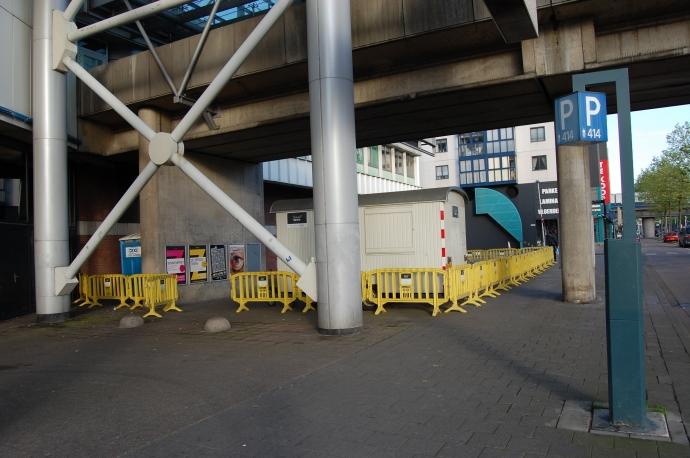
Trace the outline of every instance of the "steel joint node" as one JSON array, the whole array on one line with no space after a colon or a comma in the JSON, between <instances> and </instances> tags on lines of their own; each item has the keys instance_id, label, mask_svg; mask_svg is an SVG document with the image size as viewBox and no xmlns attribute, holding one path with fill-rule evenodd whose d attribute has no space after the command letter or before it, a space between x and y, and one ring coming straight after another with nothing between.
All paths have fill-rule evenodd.
<instances>
[{"instance_id":1,"label":"steel joint node","mask_svg":"<svg viewBox=\"0 0 690 458\"><path fill-rule=\"evenodd\" d=\"M68 57L75 61L78 50L77 45L68 39L68 34L77 30L75 23L67 20L61 11L53 10L52 15L52 69L67 74L68 70L63 61Z\"/></svg>"},{"instance_id":2,"label":"steel joint node","mask_svg":"<svg viewBox=\"0 0 690 458\"><path fill-rule=\"evenodd\" d=\"M157 132L149 144L149 156L152 162L158 166L171 163L172 156L176 153L182 155L184 154L184 146L183 142L175 142L170 133L162 132Z\"/></svg>"}]
</instances>

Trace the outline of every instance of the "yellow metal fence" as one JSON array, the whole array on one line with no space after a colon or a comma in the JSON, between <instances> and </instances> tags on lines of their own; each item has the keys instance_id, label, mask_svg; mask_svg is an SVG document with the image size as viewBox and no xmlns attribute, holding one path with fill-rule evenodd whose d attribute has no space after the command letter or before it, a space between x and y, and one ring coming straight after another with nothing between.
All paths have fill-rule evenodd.
<instances>
[{"instance_id":1,"label":"yellow metal fence","mask_svg":"<svg viewBox=\"0 0 690 458\"><path fill-rule=\"evenodd\" d=\"M479 307L486 302L486 298L495 297L541 273L553 264L553 252L551 247L544 248L471 250L467 256L473 262L444 269L434 268L389 268L366 271L361 273L361 291L363 304L374 305L376 315L386 312L385 305L399 303L426 304L432 306L432 316L438 316L445 305L445 312L455 311L466 313L465 305ZM312 302L296 285L299 278L296 273L279 272L245 272L231 276L231 299L238 303L237 313L248 310L247 303L275 302L283 304L282 313L292 310L291 304L298 300L305 303L304 312L314 309Z\"/></svg>"},{"instance_id":2,"label":"yellow metal fence","mask_svg":"<svg viewBox=\"0 0 690 458\"><path fill-rule=\"evenodd\" d=\"M291 305L298 300L304 303L303 314L314 309L311 299L297 287L298 275L291 272L272 271L268 272L243 272L232 275L230 279L230 298L239 304L236 313L249 310L247 303L257 302L278 303L283 305L280 313L285 313L293 309Z\"/></svg>"},{"instance_id":3,"label":"yellow metal fence","mask_svg":"<svg viewBox=\"0 0 690 458\"><path fill-rule=\"evenodd\" d=\"M79 282L79 290L80 296L74 303L80 306L87 306L91 307L104 305L99 301L106 300L115 300L119 302L114 309L126 308L133 310L140 308L148 308L148 312L144 316L163 317L156 311L156 307L163 305L163 311L183 311L175 304L179 297L177 287L176 277L172 275L158 274L143 274L129 275L115 274L91 275L81 274Z\"/></svg>"},{"instance_id":4,"label":"yellow metal fence","mask_svg":"<svg viewBox=\"0 0 690 458\"><path fill-rule=\"evenodd\" d=\"M465 305L479 307L486 302L486 298L495 297L541 273L554 263L552 247L539 248L514 249L470 250L467 256L470 263L442 269L432 268L390 268L370 270L361 274L361 294L363 303L375 306L375 315L386 312L385 305L400 303L415 303L431 305L433 317L439 315L445 305L445 313L453 311L466 313ZM145 316L162 317L155 309L161 306L163 311L181 311L176 304L178 297L176 277L172 275L147 274L133 275L112 274L108 275L81 275L79 285L80 296L76 303L80 306L101 306L101 300L111 300L120 301L114 309L127 308L134 310L141 308L149 308ZM312 300L297 287L298 275L291 272L244 272L233 275L230 279L230 298L238 304L237 313L248 310L247 304L259 302L282 303L281 313L289 312L296 301L304 302L303 313L314 310Z\"/></svg>"},{"instance_id":5,"label":"yellow metal fence","mask_svg":"<svg viewBox=\"0 0 690 458\"><path fill-rule=\"evenodd\" d=\"M473 305L479 307L486 302L485 298L498 296L505 291L526 281L541 273L553 264L553 252L551 247L543 248L480 250L469 251L469 258L473 259L472 263L455 266L445 269L407 269L403 268L389 269L377 269L362 273L362 303L376 305L376 315L386 311L384 305L394 303L418 303L431 305L433 317L439 314L443 305L447 305L445 312L455 311L466 313L465 305Z\"/></svg>"}]
</instances>

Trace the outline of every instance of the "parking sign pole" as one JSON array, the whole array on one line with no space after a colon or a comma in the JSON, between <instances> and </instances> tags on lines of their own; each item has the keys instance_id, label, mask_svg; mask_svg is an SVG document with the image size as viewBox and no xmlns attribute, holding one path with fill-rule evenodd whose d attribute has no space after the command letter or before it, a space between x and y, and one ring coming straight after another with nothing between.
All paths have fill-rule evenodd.
<instances>
[{"instance_id":1,"label":"parking sign pole","mask_svg":"<svg viewBox=\"0 0 690 458\"><path fill-rule=\"evenodd\" d=\"M634 177L630 115L629 78L627 68L574 75L572 81L573 91L583 91L590 85L615 82L619 137L622 189L623 193L623 239L605 239L606 285L606 317L609 406L609 422L614 425L628 425L640 430L649 429L646 407L646 390L644 356L644 338L642 268L640 244L635 239L636 228L634 194Z\"/></svg>"}]
</instances>

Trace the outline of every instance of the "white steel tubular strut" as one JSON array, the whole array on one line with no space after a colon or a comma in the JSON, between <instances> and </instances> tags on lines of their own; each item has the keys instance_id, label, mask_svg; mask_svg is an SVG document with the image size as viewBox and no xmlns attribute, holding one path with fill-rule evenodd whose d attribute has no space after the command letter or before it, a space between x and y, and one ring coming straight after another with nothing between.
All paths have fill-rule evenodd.
<instances>
[{"instance_id":1,"label":"white steel tubular strut","mask_svg":"<svg viewBox=\"0 0 690 458\"><path fill-rule=\"evenodd\" d=\"M69 266L65 274L66 278L73 278L101 241L119 220L141 191L155 173L159 167L152 162L149 162L123 195Z\"/></svg>"},{"instance_id":2,"label":"white steel tubular strut","mask_svg":"<svg viewBox=\"0 0 690 458\"><path fill-rule=\"evenodd\" d=\"M187 70L184 76L178 91L173 90L177 95L182 96L186 92L187 86L200 56L215 18L216 13L222 0L215 0L215 2L210 13L206 24L203 30L200 38Z\"/></svg>"},{"instance_id":3,"label":"white steel tubular strut","mask_svg":"<svg viewBox=\"0 0 690 458\"><path fill-rule=\"evenodd\" d=\"M171 134L174 141L179 142L208 107L239 68L251 52L256 46L286 9L287 9L294 0L279 0L268 12L244 41L195 103L175 128Z\"/></svg>"},{"instance_id":4,"label":"white steel tubular strut","mask_svg":"<svg viewBox=\"0 0 690 458\"><path fill-rule=\"evenodd\" d=\"M66 67L70 70L85 84L110 106L126 121L143 136L148 140L151 141L155 135L154 131L133 112L79 64L70 58L66 57L62 60Z\"/></svg>"},{"instance_id":5,"label":"white steel tubular strut","mask_svg":"<svg viewBox=\"0 0 690 458\"><path fill-rule=\"evenodd\" d=\"M135 23L151 54L159 68L163 77L173 93L174 97L178 95L178 93L171 78L152 43L141 22L138 19ZM126 6L131 12L132 8L130 3L128 0L124 0Z\"/></svg>"},{"instance_id":6,"label":"white steel tubular strut","mask_svg":"<svg viewBox=\"0 0 690 458\"><path fill-rule=\"evenodd\" d=\"M73 21L76 15L82 7L84 0L72 0L64 11L63 15L67 21Z\"/></svg>"},{"instance_id":7,"label":"white steel tubular strut","mask_svg":"<svg viewBox=\"0 0 690 458\"><path fill-rule=\"evenodd\" d=\"M95 34L103 32L112 28L120 26L174 7L184 3L187 3L191 0L160 0L155 2L145 5L135 9L81 28L74 32L69 33L68 37L69 41L75 43L79 40L83 39Z\"/></svg>"},{"instance_id":8,"label":"white steel tubular strut","mask_svg":"<svg viewBox=\"0 0 690 458\"><path fill-rule=\"evenodd\" d=\"M280 242L267 230L248 213L200 171L194 165L179 154L173 154L171 161L180 168L185 174L229 213L234 217L269 249L274 253L294 271L301 276L305 271L307 266L299 258Z\"/></svg>"}]
</instances>

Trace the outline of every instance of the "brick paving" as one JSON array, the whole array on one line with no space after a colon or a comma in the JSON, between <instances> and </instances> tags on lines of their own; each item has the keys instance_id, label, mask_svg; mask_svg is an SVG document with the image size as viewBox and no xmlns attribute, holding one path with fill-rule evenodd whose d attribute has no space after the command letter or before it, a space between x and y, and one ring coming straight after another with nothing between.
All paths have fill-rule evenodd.
<instances>
[{"instance_id":1,"label":"brick paving","mask_svg":"<svg viewBox=\"0 0 690 458\"><path fill-rule=\"evenodd\" d=\"M570 457L690 457L690 446L588 434L554 428L565 400L607 401L607 387L603 304L576 305L559 302L560 271L554 267L541 276L467 313L432 318L427 310L414 307L391 307L379 318L365 311L365 329L354 337L324 337L315 333L314 315L280 314L275 307L254 306L251 312L235 316L229 303L213 302L187 306L185 312L130 330L115 329L119 315L108 308L84 315L60 327L29 326L26 319L0 323L0 456L221 456ZM690 359L688 352L690 320L653 268L645 277L648 404L662 406L690 422ZM220 313L230 318L234 328L226 334L207 335L201 332L204 318Z\"/></svg>"}]
</instances>

